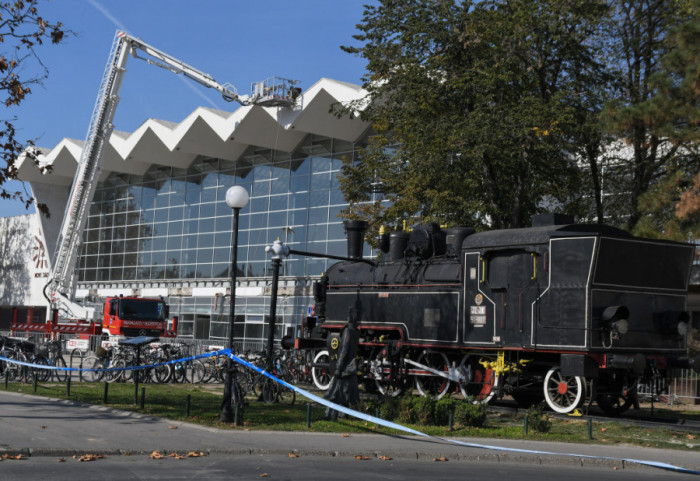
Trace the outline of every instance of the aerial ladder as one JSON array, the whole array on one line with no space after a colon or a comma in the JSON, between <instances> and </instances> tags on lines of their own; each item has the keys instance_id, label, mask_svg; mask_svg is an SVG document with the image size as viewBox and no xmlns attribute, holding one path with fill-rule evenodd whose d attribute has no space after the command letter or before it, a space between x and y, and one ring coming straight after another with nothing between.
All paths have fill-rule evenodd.
<instances>
[{"instance_id":1,"label":"aerial ladder","mask_svg":"<svg viewBox=\"0 0 700 481\"><path fill-rule=\"evenodd\" d=\"M153 65L187 77L207 87L217 90L226 101L235 102L245 106L254 105L266 107L293 108L302 89L295 87L298 81L274 77L252 84L250 95L239 95L235 87L229 83L220 84L209 75L198 70L162 51L122 31L117 31L103 77L84 146L70 192L49 276L49 280L44 289L44 295L50 304L55 325L58 316L74 319L94 319L94 309L85 307L73 301L76 286L75 269L87 217L98 179L105 148L113 129L113 121L119 99L119 93L125 72L126 63L130 54Z\"/></svg>"}]
</instances>

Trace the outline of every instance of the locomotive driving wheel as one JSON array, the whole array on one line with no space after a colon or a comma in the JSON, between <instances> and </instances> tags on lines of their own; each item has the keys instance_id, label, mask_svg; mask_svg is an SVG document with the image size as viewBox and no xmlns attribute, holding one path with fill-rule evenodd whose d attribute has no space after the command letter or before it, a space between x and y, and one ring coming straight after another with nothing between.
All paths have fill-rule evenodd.
<instances>
[{"instance_id":1,"label":"locomotive driving wheel","mask_svg":"<svg viewBox=\"0 0 700 481\"><path fill-rule=\"evenodd\" d=\"M493 369L482 366L479 362L479 357L467 354L463 358L458 368L458 373L463 380L458 383L460 391L464 398L470 401L474 404L486 404L490 402L498 391L500 376Z\"/></svg>"},{"instance_id":2,"label":"locomotive driving wheel","mask_svg":"<svg viewBox=\"0 0 700 481\"><path fill-rule=\"evenodd\" d=\"M586 397L586 381L584 377L576 376L566 376L562 375L559 367L555 366L550 369L545 378L543 387L545 399L549 407L556 412L566 414L570 413L582 405Z\"/></svg>"},{"instance_id":3,"label":"locomotive driving wheel","mask_svg":"<svg viewBox=\"0 0 700 481\"><path fill-rule=\"evenodd\" d=\"M387 397L398 397L403 391L400 380L394 371L391 360L386 357L381 349L370 361L370 375L374 380L379 393Z\"/></svg>"},{"instance_id":4,"label":"locomotive driving wheel","mask_svg":"<svg viewBox=\"0 0 700 481\"><path fill-rule=\"evenodd\" d=\"M431 397L436 400L440 399L448 392L450 385L450 380L428 370L415 366L410 369L415 378L416 387L422 396ZM437 371L447 373L449 368L448 357L442 352L428 350L424 350L420 355L417 361L420 364Z\"/></svg>"},{"instance_id":5,"label":"locomotive driving wheel","mask_svg":"<svg viewBox=\"0 0 700 481\"><path fill-rule=\"evenodd\" d=\"M322 366L314 366L311 370L312 378L313 382L317 389L324 391L329 389L332 378L329 365L330 361L329 351L325 350L321 350L314 355L313 364L317 364Z\"/></svg>"}]
</instances>

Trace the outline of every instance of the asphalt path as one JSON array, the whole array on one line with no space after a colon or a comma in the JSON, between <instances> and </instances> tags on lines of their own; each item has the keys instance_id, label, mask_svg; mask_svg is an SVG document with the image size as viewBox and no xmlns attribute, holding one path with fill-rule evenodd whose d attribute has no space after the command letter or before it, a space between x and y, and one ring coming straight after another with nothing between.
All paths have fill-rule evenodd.
<instances>
[{"instance_id":1,"label":"asphalt path","mask_svg":"<svg viewBox=\"0 0 700 481\"><path fill-rule=\"evenodd\" d=\"M8 457L0 465L0 479L21 479L31 472L38 478L72 479L77 471L86 479L179 479L196 477L206 479L269 477L276 479L345 479L366 476L372 479L437 479L457 479L469 472L469 479L490 479L507 476L517 479L545 479L543 473L567 477L571 480L596 478L601 479L700 479L696 475L683 474L637 464L623 459L637 459L667 463L693 470L700 470L700 451L663 450L621 445L609 446L537 442L529 440L506 440L459 438L463 442L494 446L494 449L460 446L446 441L409 436L393 436L374 433L361 434L247 431L206 427L93 405L15 393L0 391L0 457ZM508 449L537 450L555 454L530 454L513 452ZM86 455L105 456L92 461L79 461ZM155 450L164 455L163 459L152 459ZM188 453L203 453L205 456L187 457Z\"/></svg>"}]
</instances>

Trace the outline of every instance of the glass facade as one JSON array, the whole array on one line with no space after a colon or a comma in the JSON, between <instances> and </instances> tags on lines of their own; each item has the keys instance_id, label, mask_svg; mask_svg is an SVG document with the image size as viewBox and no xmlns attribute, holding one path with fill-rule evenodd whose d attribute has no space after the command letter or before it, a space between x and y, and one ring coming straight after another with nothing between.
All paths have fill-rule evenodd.
<instances>
[{"instance_id":1,"label":"glass facade","mask_svg":"<svg viewBox=\"0 0 700 481\"><path fill-rule=\"evenodd\" d=\"M226 189L239 184L248 190L251 199L239 215L238 277L247 280L271 276L271 261L264 249L279 238L293 249L332 255L346 255L346 241L340 211L347 206L340 190L337 177L344 159L355 160L356 145L339 140L309 136L293 154L251 147L237 162L200 156L186 169L164 166L156 160L144 175L112 173L98 185L87 222L79 265L79 284L83 289L93 286L166 283L170 285L192 281L218 281L221 285L230 279L233 211L225 203ZM223 301L212 297L170 297L171 314L180 317L180 334L187 337L210 339L225 339L228 319L228 298ZM270 297L237 298L236 315L241 317L235 332L237 338L265 338ZM321 275L334 260L291 256L282 263L281 277L308 278ZM297 324L310 301L307 297L278 299L278 326Z\"/></svg>"}]
</instances>

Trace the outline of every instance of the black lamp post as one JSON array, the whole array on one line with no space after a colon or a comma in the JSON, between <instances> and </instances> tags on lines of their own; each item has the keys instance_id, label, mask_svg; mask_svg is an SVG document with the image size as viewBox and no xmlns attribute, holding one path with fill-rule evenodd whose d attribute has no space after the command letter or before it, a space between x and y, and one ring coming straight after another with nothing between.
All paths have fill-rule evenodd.
<instances>
[{"instance_id":1,"label":"black lamp post","mask_svg":"<svg viewBox=\"0 0 700 481\"><path fill-rule=\"evenodd\" d=\"M228 344L233 354L233 347L234 325L237 272L238 227L239 213L241 209L247 205L249 197L247 190L240 186L234 186L229 188L226 194L226 203L234 211L231 271L230 317L229 315L229 321ZM233 422L235 418L231 405L232 401L233 373L233 360L229 357L227 360L227 370L224 387L224 391L220 419L221 422Z\"/></svg>"}]
</instances>

